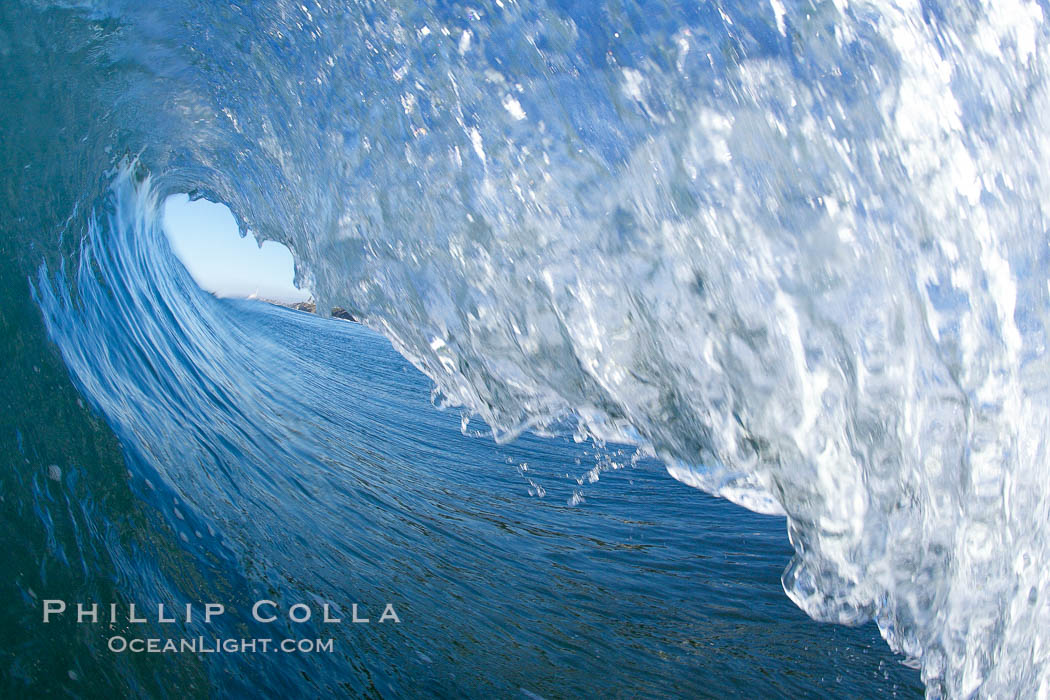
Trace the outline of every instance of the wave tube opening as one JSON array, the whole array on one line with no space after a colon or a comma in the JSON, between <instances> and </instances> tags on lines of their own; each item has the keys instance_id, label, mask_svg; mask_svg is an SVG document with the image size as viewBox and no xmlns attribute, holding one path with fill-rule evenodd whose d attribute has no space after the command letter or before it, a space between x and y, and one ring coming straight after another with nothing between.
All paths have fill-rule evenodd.
<instances>
[{"instance_id":1,"label":"wave tube opening","mask_svg":"<svg viewBox=\"0 0 1050 700\"><path fill-rule=\"evenodd\" d=\"M274 241L256 242L251 231L240 234L235 218L226 206L201 199L193 200L187 195L171 195L164 200L162 214L163 226L174 251L201 287L221 297L256 298L290 304L304 302L310 299L310 292L294 284L294 259L287 247Z\"/></svg>"}]
</instances>

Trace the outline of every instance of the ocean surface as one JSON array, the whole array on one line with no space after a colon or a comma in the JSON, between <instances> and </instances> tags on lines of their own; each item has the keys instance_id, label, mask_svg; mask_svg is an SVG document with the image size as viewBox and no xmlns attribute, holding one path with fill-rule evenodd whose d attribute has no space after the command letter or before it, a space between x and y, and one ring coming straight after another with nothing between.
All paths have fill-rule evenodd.
<instances>
[{"instance_id":1,"label":"ocean surface","mask_svg":"<svg viewBox=\"0 0 1050 700\"><path fill-rule=\"evenodd\" d=\"M801 0L681 2L536 0L181 2L15 0L0 4L0 660L4 695L215 695L796 696L1042 697L1050 691L1050 219L1050 6L1042 0ZM163 199L181 193L227 204L244 231L287 245L319 309L342 307L363 322L357 326L248 302L221 301L201 291L171 251L160 224ZM159 655L109 652L114 634L319 637L333 629L338 653ZM46 599L130 606L224 603L229 612L210 622L78 624L71 612L43 623ZM367 609L372 623L253 623L246 613L254 601ZM389 602L402 622L377 622Z\"/></svg>"},{"instance_id":2,"label":"ocean surface","mask_svg":"<svg viewBox=\"0 0 1050 700\"><path fill-rule=\"evenodd\" d=\"M161 667L198 694L310 697L331 692L382 696L507 697L806 697L915 697L921 695L919 675L888 649L872 623L855 629L810 621L783 593L779 578L791 555L783 518L759 515L676 482L653 459L635 459L633 449L524 434L509 445L462 433L459 416L430 404L430 381L392 349L388 341L360 325L259 303L208 300L230 332L246 339L253 376L285 378L277 387L227 385L222 398L238 416L235 427L170 406L172 421L146 425L147 404L102 409L129 410L128 437L150 453L129 458L128 486L156 524L155 545L181 559L161 584L136 572L137 582L121 592L147 610L159 594L171 612L190 602L224 601L229 623L160 634L335 639L334 652L288 655L235 654L194 659L150 659L143 662L154 674ZM103 640L66 633L73 682L62 671L42 686L78 693L134 688L138 677L95 675L116 665ZM251 624L250 607L260 598L277 601L282 610L305 600L319 618L324 601L344 611L344 624ZM77 468L41 488L56 499L84 475ZM401 624L376 622L386 602L394 606ZM371 624L353 625L348 612L354 602Z\"/></svg>"}]
</instances>

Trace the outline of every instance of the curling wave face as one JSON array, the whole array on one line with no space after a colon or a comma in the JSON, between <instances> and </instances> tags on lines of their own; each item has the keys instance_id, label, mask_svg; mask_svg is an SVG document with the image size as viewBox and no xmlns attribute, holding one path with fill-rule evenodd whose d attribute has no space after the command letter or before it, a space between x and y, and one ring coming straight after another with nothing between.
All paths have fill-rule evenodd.
<instances>
[{"instance_id":1,"label":"curling wave face","mask_svg":"<svg viewBox=\"0 0 1050 700\"><path fill-rule=\"evenodd\" d=\"M228 204L244 225L293 249L299 279L317 294L319 309L340 305L378 330L435 382L438 401L482 418L502 441L530 428L633 443L661 458L675 478L758 511L787 514L795 558L782 579L788 595L812 617L850 624L874 617L889 645L919 660L930 695L1032 695L1048 691L1050 483L1047 478L1047 224L1047 6L1041 2L827 2L715 3L693 6L499 1L457 4L279 2L247 7L190 3L161 9L117 2L6 9L5 54L81 56L82 84L51 73L43 79L60 105L86 105L68 154L81 170L134 180L134 167L150 168L153 197L188 190ZM39 283L44 310L61 307L63 280L51 258ZM86 340L52 313L49 328L76 375L70 348ZM82 222L101 191L70 194L66 216ZM57 22L79 39L49 45L45 28ZM109 171L130 153L140 165ZM89 396L110 391L80 379Z\"/></svg>"}]
</instances>

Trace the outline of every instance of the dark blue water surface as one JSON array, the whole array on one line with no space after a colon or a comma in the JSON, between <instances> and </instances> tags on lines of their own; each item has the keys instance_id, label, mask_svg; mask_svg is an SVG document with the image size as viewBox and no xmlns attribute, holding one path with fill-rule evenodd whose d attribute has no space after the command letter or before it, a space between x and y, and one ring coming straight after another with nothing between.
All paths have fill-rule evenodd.
<instances>
[{"instance_id":1,"label":"dark blue water surface","mask_svg":"<svg viewBox=\"0 0 1050 700\"><path fill-rule=\"evenodd\" d=\"M295 637L335 637L334 654L205 657L206 676L229 676L233 695L265 689L295 696L339 688L387 695L504 696L799 696L916 696L922 691L918 676L887 650L873 625L852 629L811 622L784 596L779 578L790 557L783 518L761 516L681 485L650 459L631 460L630 450L528 434L508 445L461 433L459 415L432 407L429 381L395 352L384 338L358 324L324 319L256 302L215 302L236 331L253 339L257 386L225 387L228 410L243 414L236 431L186 415L181 434L156 434L140 443L156 453L179 453L162 462L170 472L152 479L147 467L132 482L201 562L221 562L204 576L204 589L228 604L230 630L274 637L274 626L248 625L250 603L268 597L285 607L304 601L318 610L325 600L344 610L356 601L373 621L368 625L290 625L282 632ZM174 574L172 602L201 600L201 583ZM376 623L384 602L394 605L402 623ZM276 435L257 431L264 426L285 426ZM598 481L587 478L593 468L602 467ZM268 387L267 372L283 381ZM295 409L296 421L278 414Z\"/></svg>"}]
</instances>

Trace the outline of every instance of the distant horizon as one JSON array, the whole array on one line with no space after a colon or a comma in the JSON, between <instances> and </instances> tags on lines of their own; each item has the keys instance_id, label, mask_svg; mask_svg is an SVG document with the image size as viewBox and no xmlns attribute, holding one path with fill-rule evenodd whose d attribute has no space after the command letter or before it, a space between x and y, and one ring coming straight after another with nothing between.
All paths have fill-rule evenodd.
<instances>
[{"instance_id":1,"label":"distant horizon","mask_svg":"<svg viewBox=\"0 0 1050 700\"><path fill-rule=\"evenodd\" d=\"M294 283L294 259L288 247L275 241L266 241L260 246L252 234L241 236L235 219L226 205L203 199L191 200L185 193L168 197L163 204L163 227L174 251L200 287L218 297L252 299L290 304L314 300L311 290L297 288Z\"/></svg>"}]
</instances>

